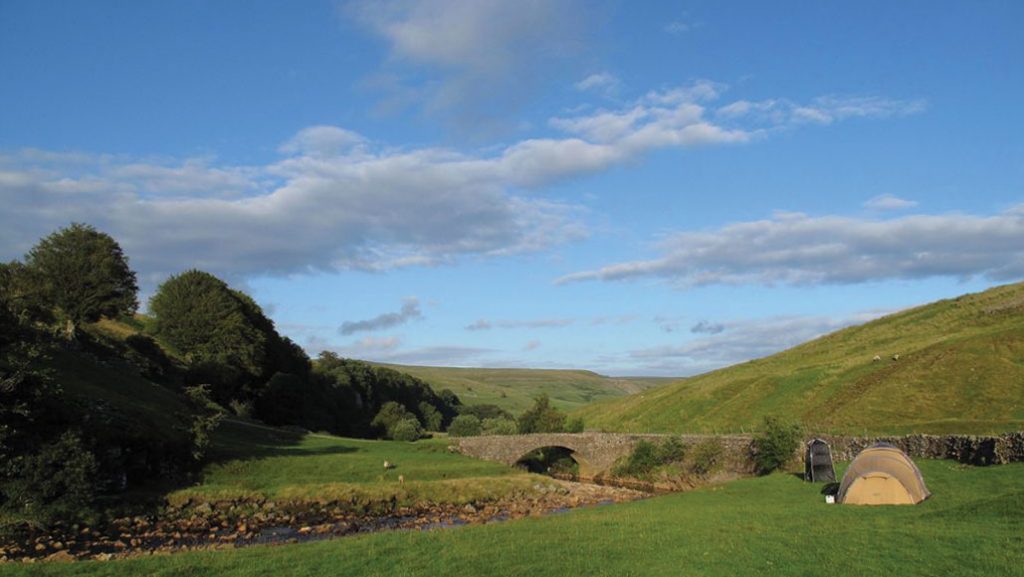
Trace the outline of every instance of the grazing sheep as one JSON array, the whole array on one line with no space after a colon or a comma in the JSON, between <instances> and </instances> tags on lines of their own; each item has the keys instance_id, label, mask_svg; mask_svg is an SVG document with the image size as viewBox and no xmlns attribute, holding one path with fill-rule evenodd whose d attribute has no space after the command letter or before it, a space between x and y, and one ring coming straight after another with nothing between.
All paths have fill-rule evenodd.
<instances>
[{"instance_id":1,"label":"grazing sheep","mask_svg":"<svg viewBox=\"0 0 1024 577\"><path fill-rule=\"evenodd\" d=\"M881 361L881 357L879 355L875 355L872 360L873 362L877 362Z\"/></svg>"},{"instance_id":2,"label":"grazing sheep","mask_svg":"<svg viewBox=\"0 0 1024 577\"><path fill-rule=\"evenodd\" d=\"M392 464L387 460L385 460L383 464L384 469L387 470L391 468L392 468Z\"/></svg>"},{"instance_id":3,"label":"grazing sheep","mask_svg":"<svg viewBox=\"0 0 1024 577\"><path fill-rule=\"evenodd\" d=\"M398 482L403 485L405 480L403 475L399 475L398 478Z\"/></svg>"},{"instance_id":4,"label":"grazing sheep","mask_svg":"<svg viewBox=\"0 0 1024 577\"><path fill-rule=\"evenodd\" d=\"M900 354L896 353L898 354L894 354L892 358L893 361L898 361L900 358Z\"/></svg>"}]
</instances>

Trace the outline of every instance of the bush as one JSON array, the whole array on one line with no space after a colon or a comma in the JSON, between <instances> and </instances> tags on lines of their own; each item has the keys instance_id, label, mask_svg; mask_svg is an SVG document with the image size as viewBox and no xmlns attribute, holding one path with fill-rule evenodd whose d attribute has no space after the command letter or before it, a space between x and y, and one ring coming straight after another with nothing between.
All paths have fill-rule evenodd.
<instances>
[{"instance_id":1,"label":"bush","mask_svg":"<svg viewBox=\"0 0 1024 577\"><path fill-rule=\"evenodd\" d=\"M572 433L582 433L584 430L584 422L582 418L577 417L569 420L565 426L565 432Z\"/></svg>"},{"instance_id":2,"label":"bush","mask_svg":"<svg viewBox=\"0 0 1024 577\"><path fill-rule=\"evenodd\" d=\"M681 461L685 458L686 452L686 447L677 437L670 437L663 442L659 448L659 460L664 464Z\"/></svg>"},{"instance_id":3,"label":"bush","mask_svg":"<svg viewBox=\"0 0 1024 577\"><path fill-rule=\"evenodd\" d=\"M513 435L518 433L518 427L514 420L507 418L488 418L482 420L482 433L488 435Z\"/></svg>"},{"instance_id":4,"label":"bush","mask_svg":"<svg viewBox=\"0 0 1024 577\"><path fill-rule=\"evenodd\" d=\"M415 419L415 416L399 403L394 401L390 401L383 404L380 410L371 422L371 426L375 428L383 436L391 437L391 433L394 427L399 423L410 418Z\"/></svg>"},{"instance_id":5,"label":"bush","mask_svg":"<svg viewBox=\"0 0 1024 577\"><path fill-rule=\"evenodd\" d=\"M658 454L658 448L654 443L644 440L640 440L635 446L625 461L614 469L613 473L618 476L626 476L638 478L646 478L659 465Z\"/></svg>"},{"instance_id":6,"label":"bush","mask_svg":"<svg viewBox=\"0 0 1024 577\"><path fill-rule=\"evenodd\" d=\"M690 467L692 472L698 475L705 475L715 470L721 458L723 451L723 446L720 440L714 437L710 437L695 446L692 450L692 458Z\"/></svg>"},{"instance_id":7,"label":"bush","mask_svg":"<svg viewBox=\"0 0 1024 577\"><path fill-rule=\"evenodd\" d=\"M389 436L394 440L399 441L414 441L420 438L422 434L421 426L418 420L413 417L402 419L391 428Z\"/></svg>"},{"instance_id":8,"label":"bush","mask_svg":"<svg viewBox=\"0 0 1024 577\"><path fill-rule=\"evenodd\" d=\"M613 471L615 475L639 478L646 478L660 466L680 461L685 457L685 447L679 439L672 437L659 444L644 440L639 441L626 460Z\"/></svg>"},{"instance_id":9,"label":"bush","mask_svg":"<svg viewBox=\"0 0 1024 577\"><path fill-rule=\"evenodd\" d=\"M449 427L448 432L451 436L458 437L462 437L477 436L481 434L481 421L475 415L458 415L452 422Z\"/></svg>"},{"instance_id":10,"label":"bush","mask_svg":"<svg viewBox=\"0 0 1024 577\"><path fill-rule=\"evenodd\" d=\"M550 405L550 399L545 393L535 399L534 405L520 416L518 420L518 428L520 433L527 434L532 433L561 432L565 430L566 415Z\"/></svg>"},{"instance_id":11,"label":"bush","mask_svg":"<svg viewBox=\"0 0 1024 577\"><path fill-rule=\"evenodd\" d=\"M769 416L765 418L762 432L753 439L754 455L754 462L757 473L763 475L782 468L788 462L792 459L801 441L801 433L798 425L786 423L777 418Z\"/></svg>"},{"instance_id":12,"label":"bush","mask_svg":"<svg viewBox=\"0 0 1024 577\"><path fill-rule=\"evenodd\" d=\"M19 469L18 474L11 479L3 491L9 500L6 506L11 509L19 509L41 523L49 524L58 520L67 521L87 519L93 515L92 507L99 468L93 453L86 448L77 434L65 431L56 441L43 445L37 453L18 459L18 463L9 463Z\"/></svg>"}]
</instances>

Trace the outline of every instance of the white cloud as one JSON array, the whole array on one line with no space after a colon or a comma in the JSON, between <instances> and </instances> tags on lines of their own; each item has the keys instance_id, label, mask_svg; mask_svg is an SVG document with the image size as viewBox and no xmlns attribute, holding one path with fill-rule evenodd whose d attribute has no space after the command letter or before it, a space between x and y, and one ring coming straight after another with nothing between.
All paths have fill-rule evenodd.
<instances>
[{"instance_id":1,"label":"white cloud","mask_svg":"<svg viewBox=\"0 0 1024 577\"><path fill-rule=\"evenodd\" d=\"M923 99L903 100L874 96L844 95L830 95L814 98L810 103L801 104L785 99L771 99L753 102L745 100L739 100L719 107L715 112L716 117L723 120L736 120L743 119L749 122L757 122L775 127L790 127L806 124L828 125L838 121L854 118L883 118L913 115L924 112L928 105Z\"/></svg>"},{"instance_id":2,"label":"white cloud","mask_svg":"<svg viewBox=\"0 0 1024 577\"><path fill-rule=\"evenodd\" d=\"M340 334L348 335L358 332L374 331L389 328L403 324L411 320L417 320L423 318L418 299L414 297L405 299L400 310L396 312L380 314L370 319L344 322L339 329Z\"/></svg>"},{"instance_id":3,"label":"white cloud","mask_svg":"<svg viewBox=\"0 0 1024 577\"><path fill-rule=\"evenodd\" d=\"M797 213L780 213L767 220L736 223L706 232L680 232L666 238L659 246L663 254L659 258L619 263L562 277L560 283L589 280L621 280L642 277L664 278L684 286L715 284L775 284L855 283L889 279L906 279L944 276L965 278L980 276L997 280L1024 278L1024 213L1015 209L991 216L959 214L937 215L915 215L886 220L876 220L835 216L813 217Z\"/></svg>"},{"instance_id":4,"label":"white cloud","mask_svg":"<svg viewBox=\"0 0 1024 577\"><path fill-rule=\"evenodd\" d=\"M380 270L451 263L469 257L494 257L545 250L588 235L581 207L548 200L519 189L541 187L563 179L599 172L662 148L745 143L761 135L763 130L744 115L721 122L708 117L706 103L719 97L726 87L705 80L653 92L619 108L551 119L551 126L565 133L560 137L524 139L495 152L472 154L434 147L399 150L386 148L339 126L315 126L303 129L281 146L282 159L262 166L231 166L208 158L176 160L30 150L0 155L0 200L6 209L0 216L0 258L18 258L39 238L72 221L87 222L113 235L123 245L146 286L184 268L197 267L237 281L253 275L285 275L321 270ZM635 262L627 267L662 269L672 266Z\"/></svg>"},{"instance_id":5,"label":"white cloud","mask_svg":"<svg viewBox=\"0 0 1024 577\"><path fill-rule=\"evenodd\" d=\"M326 125L321 125L304 128L278 148L280 152L288 154L305 154L317 156L334 156L348 152L353 148L366 144L366 139L360 134L339 127Z\"/></svg>"},{"instance_id":6,"label":"white cloud","mask_svg":"<svg viewBox=\"0 0 1024 577\"><path fill-rule=\"evenodd\" d=\"M918 205L917 201L906 200L890 194L886 194L874 197L865 202L863 206L868 209L882 211L907 209Z\"/></svg>"},{"instance_id":7,"label":"white cloud","mask_svg":"<svg viewBox=\"0 0 1024 577\"><path fill-rule=\"evenodd\" d=\"M507 329L532 328L556 328L568 326L574 324L574 319L559 318L555 319L505 320L491 321L480 319L466 326L465 329L471 331L489 330L494 328Z\"/></svg>"},{"instance_id":8,"label":"white cloud","mask_svg":"<svg viewBox=\"0 0 1024 577\"><path fill-rule=\"evenodd\" d=\"M386 41L391 52L387 68L409 66L424 67L434 75L425 75L420 71L405 75L398 84L400 93L404 95L412 91L425 97L427 110L456 112L462 114L502 101L506 104L522 98L538 70L546 70L581 53L584 42L580 15L585 14L576 0L523 0L515 2L500 0L358 0L347 3L343 13Z\"/></svg>"},{"instance_id":9,"label":"white cloud","mask_svg":"<svg viewBox=\"0 0 1024 577\"><path fill-rule=\"evenodd\" d=\"M646 373L684 376L697 374L773 354L843 328L872 320L892 311L869 311L837 319L820 316L789 316L731 321L718 324L715 331L704 331L709 335L693 339L681 345L670 345L633 350L628 353L628 361L638 364Z\"/></svg>"},{"instance_id":10,"label":"white cloud","mask_svg":"<svg viewBox=\"0 0 1024 577\"><path fill-rule=\"evenodd\" d=\"M575 88L580 91L595 91L607 95L614 95L621 86L620 80L614 75L606 71L592 74L574 84Z\"/></svg>"}]
</instances>

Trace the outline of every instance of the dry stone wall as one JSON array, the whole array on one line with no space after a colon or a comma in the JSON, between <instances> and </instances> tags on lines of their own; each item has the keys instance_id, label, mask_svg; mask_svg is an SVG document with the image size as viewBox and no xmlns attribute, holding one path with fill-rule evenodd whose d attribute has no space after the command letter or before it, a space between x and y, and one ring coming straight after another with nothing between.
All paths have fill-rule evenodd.
<instances>
[{"instance_id":1,"label":"dry stone wall","mask_svg":"<svg viewBox=\"0 0 1024 577\"><path fill-rule=\"evenodd\" d=\"M899 448L913 458L942 459L951 459L962 463L976 465L990 465L1024 461L1024 430L995 436L953 435L930 435L920 434L901 436L877 437L859 437L825 436L820 437L830 444L834 460L851 460L862 450L880 442L889 443Z\"/></svg>"},{"instance_id":2,"label":"dry stone wall","mask_svg":"<svg viewBox=\"0 0 1024 577\"><path fill-rule=\"evenodd\" d=\"M722 453L720 464L727 471L740 474L753 474L753 438L749 435L679 435L600 433L552 433L543 434L467 437L458 439L453 449L470 456L505 463L511 465L535 449L554 446L570 449L580 466L580 476L592 478L602 475L611 469L617 459L629 454L639 440L659 442L671 437L678 439L690 449L712 438L720 444ZM850 461L862 450L879 442L889 443L901 449L913 458L948 459L972 465L990 465L1024 461L1024 430L995 436L949 435L914 435L879 437L819 436L830 444L834 461ZM793 465L802 462L806 443L794 454Z\"/></svg>"}]
</instances>

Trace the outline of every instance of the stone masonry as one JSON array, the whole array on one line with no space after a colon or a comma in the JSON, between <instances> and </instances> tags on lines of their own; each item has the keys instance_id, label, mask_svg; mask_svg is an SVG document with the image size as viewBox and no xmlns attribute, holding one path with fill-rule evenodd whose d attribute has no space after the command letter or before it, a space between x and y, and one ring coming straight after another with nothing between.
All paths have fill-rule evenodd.
<instances>
[{"instance_id":1,"label":"stone masonry","mask_svg":"<svg viewBox=\"0 0 1024 577\"><path fill-rule=\"evenodd\" d=\"M742 474L753 473L752 455L753 451L751 435L679 435L606 433L590 432L585 433L553 433L467 437L456 439L456 446L459 452L465 455L512 465L534 450L546 447L561 447L572 451L572 458L578 463L581 478L593 479L608 473L618 459L629 454L641 439L657 443L672 436L676 438L689 448L714 436L722 443L723 465L727 470ZM916 435L881 437L859 437L819 436L830 443L834 460L850 460L862 450L878 442L885 442L895 445L913 458L950 459L969 464L988 465L1024 461L1024 432L1014 432L995 436L948 435ZM794 454L794 462L801 462L805 443Z\"/></svg>"}]
</instances>

